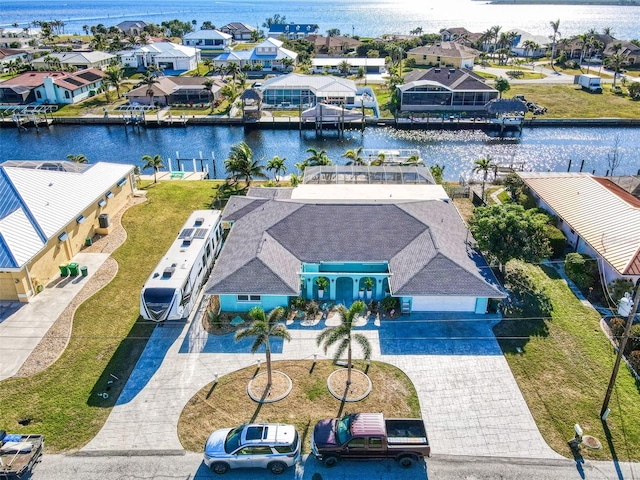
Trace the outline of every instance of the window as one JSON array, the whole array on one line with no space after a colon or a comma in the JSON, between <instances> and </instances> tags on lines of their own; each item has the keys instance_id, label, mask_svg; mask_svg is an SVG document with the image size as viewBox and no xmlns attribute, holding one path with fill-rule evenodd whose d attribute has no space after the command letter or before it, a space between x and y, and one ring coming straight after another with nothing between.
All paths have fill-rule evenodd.
<instances>
[{"instance_id":1,"label":"window","mask_svg":"<svg viewBox=\"0 0 640 480\"><path fill-rule=\"evenodd\" d=\"M361 437L356 437L352 439L351 439L348 444L348 448L352 449L355 448L364 448L365 446L365 438Z\"/></svg>"},{"instance_id":2,"label":"window","mask_svg":"<svg viewBox=\"0 0 640 480\"><path fill-rule=\"evenodd\" d=\"M81 216L77 217L76 222L79 224L83 223L85 221L85 217L83 215L79 215Z\"/></svg>"},{"instance_id":3,"label":"window","mask_svg":"<svg viewBox=\"0 0 640 480\"><path fill-rule=\"evenodd\" d=\"M98 203L99 208L100 207L104 207L106 204L107 203L105 199L100 199Z\"/></svg>"},{"instance_id":4,"label":"window","mask_svg":"<svg viewBox=\"0 0 640 480\"><path fill-rule=\"evenodd\" d=\"M240 302L260 302L261 300L261 295L252 295L240 294L242 295L237 295L237 301Z\"/></svg>"},{"instance_id":5,"label":"window","mask_svg":"<svg viewBox=\"0 0 640 480\"><path fill-rule=\"evenodd\" d=\"M65 98L69 99L70 97L69 91L65 91Z\"/></svg>"},{"instance_id":6,"label":"window","mask_svg":"<svg viewBox=\"0 0 640 480\"><path fill-rule=\"evenodd\" d=\"M41 91L37 90L39 91L36 91L36 95L38 99L41 99L42 98L42 94Z\"/></svg>"},{"instance_id":7,"label":"window","mask_svg":"<svg viewBox=\"0 0 640 480\"><path fill-rule=\"evenodd\" d=\"M236 453L239 455L269 455L273 453L269 446L248 446L243 448Z\"/></svg>"},{"instance_id":8,"label":"window","mask_svg":"<svg viewBox=\"0 0 640 480\"><path fill-rule=\"evenodd\" d=\"M108 198L112 198L113 197L113 193L110 191L108 191L105 196Z\"/></svg>"},{"instance_id":9,"label":"window","mask_svg":"<svg viewBox=\"0 0 640 480\"><path fill-rule=\"evenodd\" d=\"M369 448L372 449L382 449L382 438L380 437L370 437L369 440Z\"/></svg>"}]
</instances>

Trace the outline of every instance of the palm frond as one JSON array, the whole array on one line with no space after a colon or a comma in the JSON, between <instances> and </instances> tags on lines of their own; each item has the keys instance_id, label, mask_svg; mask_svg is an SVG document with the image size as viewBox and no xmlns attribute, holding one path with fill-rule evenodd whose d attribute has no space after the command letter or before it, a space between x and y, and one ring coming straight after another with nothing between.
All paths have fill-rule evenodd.
<instances>
[{"instance_id":1,"label":"palm frond","mask_svg":"<svg viewBox=\"0 0 640 480\"><path fill-rule=\"evenodd\" d=\"M372 348L368 338L364 335L360 333L356 333L353 338L363 351L364 359L370 359L372 352Z\"/></svg>"}]
</instances>

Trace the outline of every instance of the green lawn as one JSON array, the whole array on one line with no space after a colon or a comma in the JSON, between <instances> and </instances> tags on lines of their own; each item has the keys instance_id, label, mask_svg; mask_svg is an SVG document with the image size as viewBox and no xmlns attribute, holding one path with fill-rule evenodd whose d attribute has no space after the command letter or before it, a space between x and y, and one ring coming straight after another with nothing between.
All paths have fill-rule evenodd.
<instances>
[{"instance_id":1,"label":"green lawn","mask_svg":"<svg viewBox=\"0 0 640 480\"><path fill-rule=\"evenodd\" d=\"M133 368L155 325L139 320L139 292L147 277L171 243L191 211L210 206L216 185L212 181L191 182L166 182L148 186L147 202L129 209L124 215L123 222L128 235L127 242L111 255L119 264L118 273L114 280L79 307L75 314L72 335L66 350L56 363L41 373L28 378L8 379L0 383L0 424L2 428L14 432L45 434L48 451L70 451L80 448L96 435L108 416L120 391ZM96 394L107 390L110 373L119 378L111 387L109 398L104 399ZM30 425L22 426L17 422L30 418Z\"/></svg>"},{"instance_id":2,"label":"green lawn","mask_svg":"<svg viewBox=\"0 0 640 480\"><path fill-rule=\"evenodd\" d=\"M512 319L504 320L494 329L513 373L544 438L553 449L565 456L572 458L567 442L574 436L573 424L579 423L586 434L597 438L604 444L601 451L581 449L582 456L593 459L607 459L616 458L621 461L639 461L640 455L640 383L635 380L625 365L621 367L610 404L611 412L605 429L598 417L613 367L615 352L599 326L600 315L580 302L552 269L528 265L527 269L535 284L543 288L552 301L553 311L549 320ZM521 347L523 354L518 353L515 347Z\"/></svg>"},{"instance_id":3,"label":"green lawn","mask_svg":"<svg viewBox=\"0 0 640 480\"><path fill-rule=\"evenodd\" d=\"M386 84L369 84L376 96L377 101L380 108L380 116L383 118L393 118L394 116L390 108L391 94L390 90Z\"/></svg>"},{"instance_id":4,"label":"green lawn","mask_svg":"<svg viewBox=\"0 0 640 480\"><path fill-rule=\"evenodd\" d=\"M529 100L548 108L547 113L542 117L561 118L640 118L640 104L636 101L631 100L627 95L616 95L606 90L601 94L591 94L574 85L568 85L512 84L506 96L513 96L517 94L523 94Z\"/></svg>"}]
</instances>

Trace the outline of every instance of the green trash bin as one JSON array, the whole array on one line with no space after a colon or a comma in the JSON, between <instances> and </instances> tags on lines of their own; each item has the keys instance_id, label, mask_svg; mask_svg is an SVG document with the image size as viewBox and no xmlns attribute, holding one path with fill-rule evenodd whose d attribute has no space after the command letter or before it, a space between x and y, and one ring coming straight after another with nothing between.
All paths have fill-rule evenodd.
<instances>
[{"instance_id":1,"label":"green trash bin","mask_svg":"<svg viewBox=\"0 0 640 480\"><path fill-rule=\"evenodd\" d=\"M69 269L67 264L60 264L59 267L61 276L64 277L68 276L69 274Z\"/></svg>"},{"instance_id":2,"label":"green trash bin","mask_svg":"<svg viewBox=\"0 0 640 480\"><path fill-rule=\"evenodd\" d=\"M91 237L87 237L85 241L85 246L91 246L92 244L92 239Z\"/></svg>"},{"instance_id":3,"label":"green trash bin","mask_svg":"<svg viewBox=\"0 0 640 480\"><path fill-rule=\"evenodd\" d=\"M88 275L88 270L87 266L81 266L80 269L81 274L84 278L85 277Z\"/></svg>"},{"instance_id":4,"label":"green trash bin","mask_svg":"<svg viewBox=\"0 0 640 480\"><path fill-rule=\"evenodd\" d=\"M77 276L79 273L79 264L74 262L73 263L69 263L68 266L70 276Z\"/></svg>"}]
</instances>

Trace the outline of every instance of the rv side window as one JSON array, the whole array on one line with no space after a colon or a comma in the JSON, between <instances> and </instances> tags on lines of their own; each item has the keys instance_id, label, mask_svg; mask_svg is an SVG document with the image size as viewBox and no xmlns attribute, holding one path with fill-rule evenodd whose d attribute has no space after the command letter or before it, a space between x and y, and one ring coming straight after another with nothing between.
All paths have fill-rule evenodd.
<instances>
[{"instance_id":1,"label":"rv side window","mask_svg":"<svg viewBox=\"0 0 640 480\"><path fill-rule=\"evenodd\" d=\"M206 251L206 258L209 258L211 254L211 245L209 244L207 244ZM205 263L205 259L203 257L203 263Z\"/></svg>"}]
</instances>

